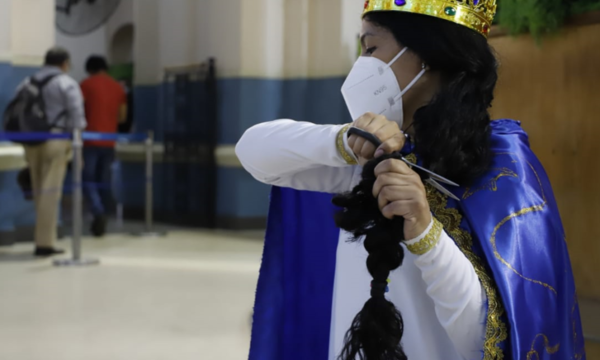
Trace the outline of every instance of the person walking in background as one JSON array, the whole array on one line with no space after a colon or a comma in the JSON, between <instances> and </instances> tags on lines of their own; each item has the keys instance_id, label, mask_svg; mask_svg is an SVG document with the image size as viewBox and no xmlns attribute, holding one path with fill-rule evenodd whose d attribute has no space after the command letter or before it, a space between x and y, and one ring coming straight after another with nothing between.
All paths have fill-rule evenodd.
<instances>
[{"instance_id":1,"label":"person walking in background","mask_svg":"<svg viewBox=\"0 0 600 360\"><path fill-rule=\"evenodd\" d=\"M81 84L85 105L85 111L88 121L87 131L107 133L116 133L119 123L126 121L127 113L127 96L122 86L108 75L108 65L106 59L100 56L91 56L86 63L86 70L89 75ZM86 141L84 145L84 168L83 172L84 192L89 203L94 217L91 228L92 234L97 237L103 236L106 230L106 207L112 201L111 180L111 167L115 158L114 141Z\"/></svg>"},{"instance_id":2,"label":"person walking in background","mask_svg":"<svg viewBox=\"0 0 600 360\"><path fill-rule=\"evenodd\" d=\"M58 212L67 165L70 160L72 153L70 140L60 140L49 140L43 143L34 145L24 145L26 158L30 171L36 212L35 239L36 246L34 255L42 257L65 253L55 247L57 232ZM19 87L19 91L26 85L34 81L40 85L47 119L52 126L50 132L55 133L70 132L74 129L84 129L86 125L81 91L76 81L66 74L70 68L70 54L64 49L56 47L49 50L46 55L44 67L30 78L26 79Z\"/></svg>"}]
</instances>

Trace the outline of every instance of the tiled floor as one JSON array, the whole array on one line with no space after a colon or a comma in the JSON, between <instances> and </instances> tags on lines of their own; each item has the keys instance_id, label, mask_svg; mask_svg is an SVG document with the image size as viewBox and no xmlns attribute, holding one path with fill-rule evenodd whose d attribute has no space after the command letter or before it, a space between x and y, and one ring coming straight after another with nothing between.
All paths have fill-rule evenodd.
<instances>
[{"instance_id":1,"label":"tiled floor","mask_svg":"<svg viewBox=\"0 0 600 360\"><path fill-rule=\"evenodd\" d=\"M101 266L86 268L56 268L47 260L32 259L30 243L9 248L0 248L0 360L247 360L251 312L262 247L262 233L240 233L177 231L171 230L166 238L144 238L112 234L103 240L85 240L83 254L101 259ZM586 332L590 339L599 340L600 305L581 299L582 318L586 325ZM600 360L600 347L597 342L587 342L588 360Z\"/></svg>"},{"instance_id":2,"label":"tiled floor","mask_svg":"<svg viewBox=\"0 0 600 360\"><path fill-rule=\"evenodd\" d=\"M31 245L26 244L0 249L0 359L14 360L241 360L248 357L250 318L262 247L260 234L238 234L176 231L164 238L144 239L126 236L112 235L101 241L87 240L84 244L85 255L101 258L101 266L86 268L56 268L47 260L35 260L30 255Z\"/></svg>"}]
</instances>

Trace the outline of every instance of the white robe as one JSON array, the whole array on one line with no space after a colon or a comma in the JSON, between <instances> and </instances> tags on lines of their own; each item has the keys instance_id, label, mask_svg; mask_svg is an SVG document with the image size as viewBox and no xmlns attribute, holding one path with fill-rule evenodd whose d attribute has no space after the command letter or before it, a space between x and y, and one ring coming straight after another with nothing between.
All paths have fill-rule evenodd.
<instances>
[{"instance_id":1,"label":"white robe","mask_svg":"<svg viewBox=\"0 0 600 360\"><path fill-rule=\"evenodd\" d=\"M472 265L447 234L442 232L439 243L426 254L418 256L406 251L403 265L391 273L388 298L401 311L405 326L402 344L409 360L468 360L481 359L485 334L486 296ZM335 141L342 125L318 125L290 120L278 120L257 125L248 130L236 146L236 153L246 170L257 180L267 184L297 189L333 193L349 192L360 180L361 166L348 166L337 150ZM330 337L329 359L335 360L341 351L345 334L355 316L369 298L371 277L366 268L367 253L361 243L349 243L350 234L341 230L336 258L336 266Z\"/></svg>"}]
</instances>

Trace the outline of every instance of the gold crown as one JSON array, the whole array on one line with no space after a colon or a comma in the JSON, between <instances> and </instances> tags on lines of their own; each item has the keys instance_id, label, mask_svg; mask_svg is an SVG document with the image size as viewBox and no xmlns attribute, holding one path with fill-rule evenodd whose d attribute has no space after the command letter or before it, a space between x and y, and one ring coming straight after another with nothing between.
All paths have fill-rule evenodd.
<instances>
[{"instance_id":1,"label":"gold crown","mask_svg":"<svg viewBox=\"0 0 600 360\"><path fill-rule=\"evenodd\" d=\"M365 3L363 16L368 13L374 11L396 11L413 13L427 15L454 22L467 27L476 31L487 37L491 28L497 8L496 0L367 0Z\"/></svg>"}]
</instances>

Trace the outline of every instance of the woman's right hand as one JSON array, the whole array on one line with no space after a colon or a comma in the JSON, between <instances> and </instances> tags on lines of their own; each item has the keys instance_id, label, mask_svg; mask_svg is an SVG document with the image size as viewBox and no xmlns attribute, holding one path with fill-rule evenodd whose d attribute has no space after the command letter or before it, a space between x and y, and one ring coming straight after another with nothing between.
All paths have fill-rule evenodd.
<instances>
[{"instance_id":1,"label":"woman's right hand","mask_svg":"<svg viewBox=\"0 0 600 360\"><path fill-rule=\"evenodd\" d=\"M366 140L355 135L348 136L348 144L358 158L360 165L363 165L370 160L385 154L389 154L402 149L405 142L405 137L396 122L388 120L385 116L371 113L366 113L358 119L351 126L366 131L375 135L383 144L377 148L373 144Z\"/></svg>"}]
</instances>

